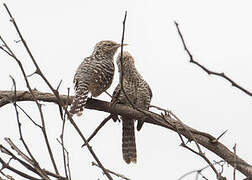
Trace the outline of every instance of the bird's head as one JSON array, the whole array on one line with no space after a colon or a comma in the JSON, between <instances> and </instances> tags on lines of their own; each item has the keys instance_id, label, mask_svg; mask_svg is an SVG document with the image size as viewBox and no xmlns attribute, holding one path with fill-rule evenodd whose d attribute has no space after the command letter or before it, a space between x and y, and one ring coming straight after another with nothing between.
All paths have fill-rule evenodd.
<instances>
[{"instance_id":1,"label":"bird's head","mask_svg":"<svg viewBox=\"0 0 252 180\"><path fill-rule=\"evenodd\" d=\"M129 52L125 51L124 51L122 56L122 60L123 68L124 68L123 70L125 71L130 68L134 67L134 60L132 56ZM121 53L119 53L117 59L116 63L117 62L119 72L121 72L121 64L120 60L121 56Z\"/></svg>"},{"instance_id":2,"label":"bird's head","mask_svg":"<svg viewBox=\"0 0 252 180\"><path fill-rule=\"evenodd\" d=\"M113 41L107 40L103 40L105 41L101 41L96 44L93 54L94 55L99 59L102 58L112 57L112 59L114 55L119 47L121 47L121 44L117 43ZM122 44L125 45L127 44Z\"/></svg>"}]
</instances>

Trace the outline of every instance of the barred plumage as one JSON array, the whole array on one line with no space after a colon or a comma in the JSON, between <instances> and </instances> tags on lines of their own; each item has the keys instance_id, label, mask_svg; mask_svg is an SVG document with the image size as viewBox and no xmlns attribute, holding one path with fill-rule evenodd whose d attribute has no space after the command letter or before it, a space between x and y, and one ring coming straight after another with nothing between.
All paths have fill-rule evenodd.
<instances>
[{"instance_id":1,"label":"barred plumage","mask_svg":"<svg viewBox=\"0 0 252 180\"><path fill-rule=\"evenodd\" d=\"M152 92L147 82L144 80L135 67L134 60L130 53L126 52L123 52L122 63L123 61L123 85L125 92L130 100L134 105L136 107L144 110L148 110L152 96ZM134 125L134 120L130 119L126 117L122 117L122 122L123 120L122 127L123 134L122 141L122 149L123 157L126 163L132 162L136 163L137 159L136 150L135 136ZM119 104L130 105L124 94L120 89L121 87L120 82L114 91L112 101L113 103L117 97L117 99ZM117 58L117 64L120 72L121 72L120 57L120 53ZM143 124L143 121L138 121L137 130L140 130Z\"/></svg>"},{"instance_id":2,"label":"barred plumage","mask_svg":"<svg viewBox=\"0 0 252 180\"><path fill-rule=\"evenodd\" d=\"M87 57L83 61L79 66L74 77L73 81L75 85L75 95L70 109L70 113L73 114L81 115L86 103L88 97L88 93L91 92L91 95L95 97L99 96L103 92L107 90L110 86L112 82L114 74L114 65L113 58L116 51L121 45L115 42L111 41L102 41L97 43L91 56Z\"/></svg>"}]
</instances>

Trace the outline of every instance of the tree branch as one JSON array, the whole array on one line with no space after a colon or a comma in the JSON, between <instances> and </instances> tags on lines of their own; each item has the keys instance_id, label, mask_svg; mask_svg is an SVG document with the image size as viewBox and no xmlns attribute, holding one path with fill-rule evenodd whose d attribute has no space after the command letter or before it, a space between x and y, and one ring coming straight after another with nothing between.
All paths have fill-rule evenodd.
<instances>
[{"instance_id":1,"label":"tree branch","mask_svg":"<svg viewBox=\"0 0 252 180\"><path fill-rule=\"evenodd\" d=\"M232 166L236 166L236 170L240 171L242 173L246 176L252 176L252 166L231 151L224 145L216 140L216 138L209 134L204 132L199 131L184 124L183 125L175 119L170 118L166 118L168 123L164 121L162 117L158 114L148 111L143 111L147 114L152 117L146 117L146 115L130 107L118 104L111 106L111 103L95 99L88 99L86 106L87 109L91 109L110 113L128 117L132 119L140 120L145 118L147 123L167 128L177 133L177 130L173 127L176 127L183 136L191 141L191 136L186 129L187 129L191 132L198 143L214 153L226 161ZM33 93L36 97L37 100L47 102L51 102L58 103L57 99L54 94L40 92L35 90ZM33 97L29 92L25 91L16 91L16 101L33 101ZM14 92L10 91L0 91L0 96L2 99L6 99L6 97L12 99L15 97ZM64 102L68 102L68 105L70 105L74 96L69 96L69 101L67 101L67 95L59 95L60 99ZM0 107L11 102L7 101L0 106Z\"/></svg>"},{"instance_id":2,"label":"tree branch","mask_svg":"<svg viewBox=\"0 0 252 180\"><path fill-rule=\"evenodd\" d=\"M199 63L200 62L195 61L192 55L188 49L186 45L185 41L181 32L179 28L179 24L175 21L174 22L175 24L179 35L181 39L184 49L187 53L190 59L190 63L192 63L198 66L202 69L209 75L213 75L218 76L225 79L231 83L231 85L239 89L245 93L250 96L252 96L252 92L249 91L238 84L229 77L224 74L223 72L221 73L212 71L207 68Z\"/></svg>"},{"instance_id":3,"label":"tree branch","mask_svg":"<svg viewBox=\"0 0 252 180\"><path fill-rule=\"evenodd\" d=\"M112 117L111 113L110 115L103 120L100 124L89 137L87 140L88 144L90 141L98 132ZM86 143L81 146L81 147L86 146Z\"/></svg>"}]
</instances>

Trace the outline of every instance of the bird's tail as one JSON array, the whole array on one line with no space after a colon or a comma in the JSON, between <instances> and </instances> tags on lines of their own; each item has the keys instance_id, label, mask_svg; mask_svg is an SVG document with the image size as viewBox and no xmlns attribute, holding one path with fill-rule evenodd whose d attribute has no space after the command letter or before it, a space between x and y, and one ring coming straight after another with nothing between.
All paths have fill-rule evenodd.
<instances>
[{"instance_id":1,"label":"bird's tail","mask_svg":"<svg viewBox=\"0 0 252 180\"><path fill-rule=\"evenodd\" d=\"M83 83L78 83L78 85L76 87L75 91L75 95L73 101L71 105L70 111L69 111L72 115L77 114L79 116L81 115L83 110L85 107L88 97L88 85L87 85Z\"/></svg>"},{"instance_id":2,"label":"bird's tail","mask_svg":"<svg viewBox=\"0 0 252 180\"><path fill-rule=\"evenodd\" d=\"M135 163L136 163L137 159L136 148L135 137L134 124L134 120L123 117L122 120L122 130L123 134L122 139L122 149L123 157L124 161L128 164L132 162Z\"/></svg>"}]
</instances>

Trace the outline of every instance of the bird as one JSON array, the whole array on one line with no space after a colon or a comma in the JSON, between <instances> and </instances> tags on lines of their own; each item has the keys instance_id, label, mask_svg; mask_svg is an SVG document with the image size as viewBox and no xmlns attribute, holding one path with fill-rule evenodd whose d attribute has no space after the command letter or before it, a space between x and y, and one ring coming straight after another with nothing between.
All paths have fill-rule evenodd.
<instances>
[{"instance_id":1,"label":"bird","mask_svg":"<svg viewBox=\"0 0 252 180\"><path fill-rule=\"evenodd\" d=\"M107 90L111 85L113 78L115 69L114 66L114 56L118 48L122 45L110 40L104 40L97 43L94 48L91 56L85 58L82 62L78 67L74 76L73 83L74 83L75 95L69 111L72 117L75 113L78 116L82 115L84 109L88 98L88 93L90 92L92 97L96 97ZM125 45L127 44L122 44Z\"/></svg>"},{"instance_id":2,"label":"bird","mask_svg":"<svg viewBox=\"0 0 252 180\"><path fill-rule=\"evenodd\" d=\"M152 96L152 92L149 85L143 78L137 70L135 66L134 59L129 52L125 51L122 55L123 78L122 80L123 84L123 88L127 96L126 97L121 88L121 82L117 85L113 93L111 103L123 104L129 106L131 105L127 98L128 97L131 102L134 106L134 107L139 108L143 110L148 110ZM124 161L128 164L132 162L133 163L137 163L137 154L136 149L134 120L124 116L121 117L122 121L122 152ZM117 58L118 71L121 77L122 71L120 59L122 57L120 52ZM137 128L138 132L142 127L143 121L138 121ZM112 116L112 117L115 122L115 116Z\"/></svg>"}]
</instances>

